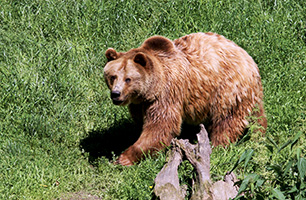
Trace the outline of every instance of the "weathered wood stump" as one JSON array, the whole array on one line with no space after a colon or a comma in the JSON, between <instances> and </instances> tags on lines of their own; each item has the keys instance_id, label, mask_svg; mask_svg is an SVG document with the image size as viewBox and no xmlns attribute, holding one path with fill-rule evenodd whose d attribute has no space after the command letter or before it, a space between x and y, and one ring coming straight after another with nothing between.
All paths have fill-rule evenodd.
<instances>
[{"instance_id":1,"label":"weathered wood stump","mask_svg":"<svg viewBox=\"0 0 306 200\"><path fill-rule=\"evenodd\" d=\"M188 139L172 139L172 148L170 151L168 158L168 163L164 166L155 179L155 185L154 192L156 196L162 200L180 200L185 198L187 187L180 187L177 169L183 159L183 153L196 170L196 178L193 180L191 200L227 200L236 197L238 193L238 187L233 184L237 181L234 174L230 173L225 175L224 181L219 181L213 184L210 179L210 160L211 148L209 141L208 134L203 124L200 124L201 129L199 133L197 134L198 144L194 145L189 143Z\"/></svg>"}]
</instances>

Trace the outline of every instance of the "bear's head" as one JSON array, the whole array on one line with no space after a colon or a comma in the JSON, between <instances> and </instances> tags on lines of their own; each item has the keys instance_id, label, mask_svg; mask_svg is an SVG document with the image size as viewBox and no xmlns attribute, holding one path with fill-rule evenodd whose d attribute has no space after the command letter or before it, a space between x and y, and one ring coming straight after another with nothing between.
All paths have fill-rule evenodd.
<instances>
[{"instance_id":1,"label":"bear's head","mask_svg":"<svg viewBox=\"0 0 306 200\"><path fill-rule=\"evenodd\" d=\"M161 63L158 55L165 55L173 51L174 45L172 41L166 38L159 36L153 36L144 42L141 47L123 53L121 52L116 52L114 49L110 48L106 51L107 64L104 68L104 77L107 85L111 92L111 99L115 105L127 105L131 103L138 104L145 100L149 101L156 97L158 85L163 78L162 62Z\"/></svg>"}]
</instances>

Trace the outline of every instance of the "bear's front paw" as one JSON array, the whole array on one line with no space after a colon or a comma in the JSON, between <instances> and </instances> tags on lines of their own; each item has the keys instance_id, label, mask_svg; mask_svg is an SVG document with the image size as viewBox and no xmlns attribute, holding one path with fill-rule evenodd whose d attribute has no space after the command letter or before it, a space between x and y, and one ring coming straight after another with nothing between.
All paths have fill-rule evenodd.
<instances>
[{"instance_id":1,"label":"bear's front paw","mask_svg":"<svg viewBox=\"0 0 306 200\"><path fill-rule=\"evenodd\" d=\"M121 154L119 158L116 162L116 164L119 164L125 166L132 166L133 164L133 163L126 155L122 154Z\"/></svg>"}]
</instances>

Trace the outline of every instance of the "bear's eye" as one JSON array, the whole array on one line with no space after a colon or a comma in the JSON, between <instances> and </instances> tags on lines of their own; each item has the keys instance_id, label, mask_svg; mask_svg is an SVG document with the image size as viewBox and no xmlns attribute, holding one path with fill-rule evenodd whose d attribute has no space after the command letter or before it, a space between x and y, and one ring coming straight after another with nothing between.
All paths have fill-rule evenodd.
<instances>
[{"instance_id":1,"label":"bear's eye","mask_svg":"<svg viewBox=\"0 0 306 200\"><path fill-rule=\"evenodd\" d=\"M116 79L116 76L111 76L110 79L112 82Z\"/></svg>"},{"instance_id":2,"label":"bear's eye","mask_svg":"<svg viewBox=\"0 0 306 200\"><path fill-rule=\"evenodd\" d=\"M125 81L126 83L130 83L131 81L131 79L130 78L126 78Z\"/></svg>"}]
</instances>

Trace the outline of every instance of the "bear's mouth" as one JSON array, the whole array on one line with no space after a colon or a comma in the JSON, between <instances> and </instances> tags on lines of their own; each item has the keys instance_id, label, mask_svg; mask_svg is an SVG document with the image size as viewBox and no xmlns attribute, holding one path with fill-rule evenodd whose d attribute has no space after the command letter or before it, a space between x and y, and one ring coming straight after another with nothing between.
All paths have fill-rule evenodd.
<instances>
[{"instance_id":1,"label":"bear's mouth","mask_svg":"<svg viewBox=\"0 0 306 200\"><path fill-rule=\"evenodd\" d=\"M124 96L122 93L120 96L120 93L118 94L115 93L111 95L111 98L114 105L121 105L121 106L125 105L129 102L128 100L128 96Z\"/></svg>"},{"instance_id":2,"label":"bear's mouth","mask_svg":"<svg viewBox=\"0 0 306 200\"><path fill-rule=\"evenodd\" d=\"M113 99L112 102L113 100L113 104L118 105L122 105L124 101L121 100L117 100Z\"/></svg>"}]
</instances>

